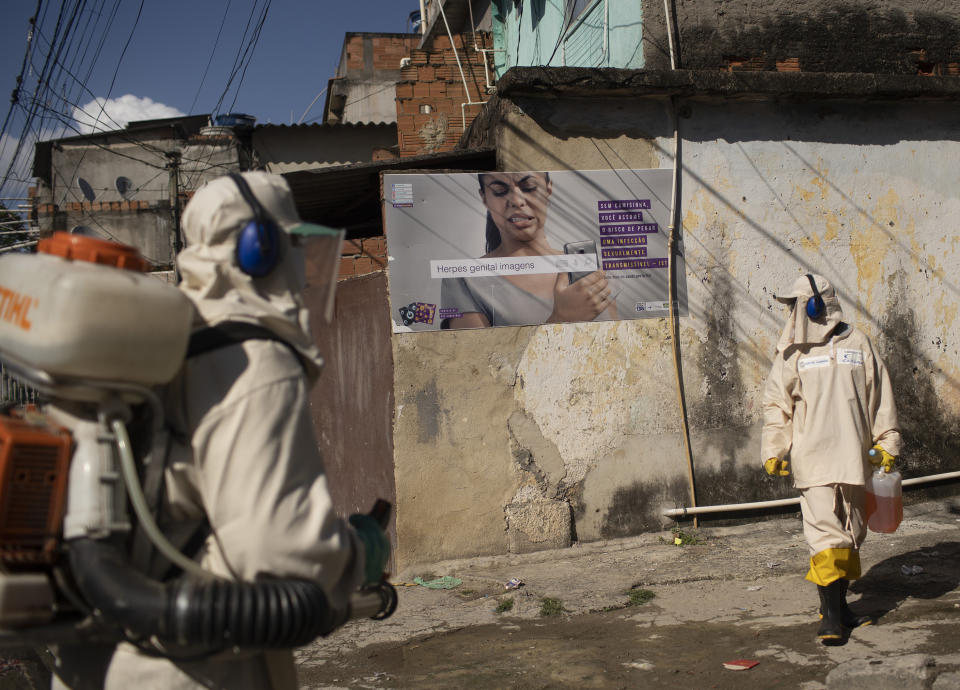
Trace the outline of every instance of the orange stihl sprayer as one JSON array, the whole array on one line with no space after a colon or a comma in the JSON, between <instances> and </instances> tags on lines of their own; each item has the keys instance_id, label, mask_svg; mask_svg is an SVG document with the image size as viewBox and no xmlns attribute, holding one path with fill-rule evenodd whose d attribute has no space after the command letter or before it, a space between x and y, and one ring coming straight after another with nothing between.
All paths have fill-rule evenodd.
<instances>
[{"instance_id":1,"label":"orange stihl sprayer","mask_svg":"<svg viewBox=\"0 0 960 690\"><path fill-rule=\"evenodd\" d=\"M76 642L129 640L158 654L208 654L224 649L292 648L329 633L352 617L386 618L396 609L396 592L387 582L356 592L347 610L334 610L318 584L301 580L271 579L247 583L216 578L177 550L157 528L141 485L151 463L163 462L157 447L165 438L164 411L153 387L169 382L184 363L194 309L180 290L142 272L148 265L134 248L93 238L59 233L39 243L37 254L0 255L0 359L15 376L42 392L41 408L0 409L0 646ZM153 548L184 573L174 580L156 581L132 565L129 553L135 527L149 539ZM385 526L391 507L382 501L375 508L375 517Z\"/></svg>"}]
</instances>

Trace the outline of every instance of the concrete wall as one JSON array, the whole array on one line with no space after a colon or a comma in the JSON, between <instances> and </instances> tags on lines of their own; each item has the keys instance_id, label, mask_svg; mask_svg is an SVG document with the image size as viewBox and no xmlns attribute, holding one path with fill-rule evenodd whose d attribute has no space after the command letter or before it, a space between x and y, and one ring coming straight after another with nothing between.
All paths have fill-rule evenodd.
<instances>
[{"instance_id":1,"label":"concrete wall","mask_svg":"<svg viewBox=\"0 0 960 690\"><path fill-rule=\"evenodd\" d=\"M173 136L152 136L139 133L124 132L114 136L103 136L63 141L52 147L50 185L41 183L35 200L39 227L45 231L72 231L79 227L88 228L95 236L134 246L158 269L173 266L176 222L171 196L170 161L176 161L178 191L181 207L191 192L210 179L241 167L241 148L233 135L217 136L195 135L186 140ZM82 178L89 186L94 199L88 199L79 183ZM125 195L118 189L117 180L126 177L128 186Z\"/></svg>"},{"instance_id":2,"label":"concrete wall","mask_svg":"<svg viewBox=\"0 0 960 690\"><path fill-rule=\"evenodd\" d=\"M759 0L670 0L679 35L677 43L678 66L689 69L753 70L757 69L794 71L958 74L957 64L960 60L960 6L952 0L797 0L774 2ZM643 60L647 69L670 69L669 48L664 19L664 3L660 0L643 0Z\"/></svg>"},{"instance_id":3,"label":"concrete wall","mask_svg":"<svg viewBox=\"0 0 960 690\"><path fill-rule=\"evenodd\" d=\"M789 485L766 478L759 467L760 394L785 314L771 296L808 270L821 273L837 286L846 319L873 337L891 369L906 441L903 457L908 477L957 468L960 403L958 246L950 230L960 209L954 187L960 173L960 130L954 104L930 102L796 102L685 101L682 131L682 219L691 315L680 323L683 383L689 413L699 505L729 503L792 495ZM664 320L394 335L395 453L400 564L549 547L580 540L630 535L660 526L662 508L690 505L670 333ZM671 167L674 145L667 101L654 98L517 98L501 109L501 125L493 130L503 169Z\"/></svg>"},{"instance_id":4,"label":"concrete wall","mask_svg":"<svg viewBox=\"0 0 960 690\"><path fill-rule=\"evenodd\" d=\"M960 6L950 0L875 0L871 2L844 0L800 0L789 2L702 0L670 0L677 30L675 45L679 66L690 69L759 70L960 74ZM524 0L520 3L496 2L492 24L496 50L496 73L498 78L512 66L567 66L666 69L671 68L664 4L661 0L600 0L591 5L561 40L564 0Z\"/></svg>"}]
</instances>

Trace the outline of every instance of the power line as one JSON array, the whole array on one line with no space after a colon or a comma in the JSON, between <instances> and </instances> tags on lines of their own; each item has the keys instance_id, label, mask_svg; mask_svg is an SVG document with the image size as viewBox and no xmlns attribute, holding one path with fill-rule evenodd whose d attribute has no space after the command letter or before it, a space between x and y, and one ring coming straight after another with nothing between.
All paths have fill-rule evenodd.
<instances>
[{"instance_id":1,"label":"power line","mask_svg":"<svg viewBox=\"0 0 960 690\"><path fill-rule=\"evenodd\" d=\"M57 131L81 134L75 115L85 115L104 135L108 132L152 155L163 156L165 151L124 132L125 126L115 120L108 107L121 65L139 25L146 0L140 0L136 16L116 63L106 96L101 100L87 85L118 17L121 0L62 0L51 9L51 3L37 0L20 71L20 86L0 128L0 156L12 152L4 175L0 180L0 189L9 184L29 184L31 180L29 148ZM232 87L237 90L231 105L235 105L247 70L251 63L273 0L254 0L229 78L217 104L219 109ZM93 139L84 143L160 171L166 170L166 165L118 151ZM182 161L195 165L195 176L213 169L229 170L233 166L211 163L217 151ZM78 156L73 170L56 172L60 181L66 174L72 180L80 169L87 151ZM215 44L191 110L198 99L217 48ZM28 98L22 84L28 73L37 76ZM227 0L217 39L218 44L233 2ZM84 92L92 97L94 107L81 107L77 102ZM21 121L19 137L10 134L14 121ZM53 33L43 31L53 23Z\"/></svg>"},{"instance_id":2,"label":"power line","mask_svg":"<svg viewBox=\"0 0 960 690\"><path fill-rule=\"evenodd\" d=\"M136 17L133 25L122 50L110 82L104 102L101 108L101 114L112 93L120 67L134 35L140 20L145 0L141 0L138 9ZM99 122L99 114L95 122Z\"/></svg>"},{"instance_id":3,"label":"power line","mask_svg":"<svg viewBox=\"0 0 960 690\"><path fill-rule=\"evenodd\" d=\"M259 0L254 0L248 20L241 38L241 44L246 39L246 45L239 48L235 57L229 78L223 91L215 106L211 112L215 113L220 112L220 108L226 96L244 61L250 53L250 49L255 37L259 37L258 29L256 26L248 39L247 37L251 24L254 20ZM264 8L261 12L260 18L257 25L262 28L262 24L266 17L266 12L269 8L270 0L265 0Z\"/></svg>"},{"instance_id":4,"label":"power line","mask_svg":"<svg viewBox=\"0 0 960 690\"><path fill-rule=\"evenodd\" d=\"M21 152L24 138L30 132L33 120L37 112L36 99L27 114L24 126L16 147L10 164L4 175L4 185L12 170ZM48 51L42 68L37 80L37 85L34 91L34 100L41 92L41 86L45 83L45 79L48 78L48 69L53 52L52 45L50 50ZM58 39L63 20L64 13L66 8L66 0L62 0L61 3L53 36L54 45Z\"/></svg>"},{"instance_id":5,"label":"power line","mask_svg":"<svg viewBox=\"0 0 960 690\"><path fill-rule=\"evenodd\" d=\"M227 0L225 11L212 49L197 91L189 109L187 114L192 114L195 106L200 94L218 45L230 8L231 0Z\"/></svg>"},{"instance_id":6,"label":"power line","mask_svg":"<svg viewBox=\"0 0 960 690\"><path fill-rule=\"evenodd\" d=\"M232 112L239 94L247 70L252 62L254 54L262 32L272 0L267 0L259 23L256 29L254 38L250 44L249 49L250 56L247 60L239 79L234 96L234 98L229 109Z\"/></svg>"},{"instance_id":7,"label":"power line","mask_svg":"<svg viewBox=\"0 0 960 690\"><path fill-rule=\"evenodd\" d=\"M19 100L19 93L26 67L29 62L29 55L31 51L37 17L40 11L43 0L38 0L34 12L29 21L30 27L27 38L27 44L19 73L15 81L16 85L14 90L11 95L11 105L7 112L3 123L0 127L0 141L2 141L12 114ZM2 155L2 150L0 150L0 155Z\"/></svg>"}]
</instances>

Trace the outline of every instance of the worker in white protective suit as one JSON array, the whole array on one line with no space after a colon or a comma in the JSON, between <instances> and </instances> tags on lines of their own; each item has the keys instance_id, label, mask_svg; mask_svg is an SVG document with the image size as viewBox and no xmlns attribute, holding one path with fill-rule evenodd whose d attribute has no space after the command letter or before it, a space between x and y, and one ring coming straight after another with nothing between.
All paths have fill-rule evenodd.
<instances>
[{"instance_id":1,"label":"worker in white protective suit","mask_svg":"<svg viewBox=\"0 0 960 690\"><path fill-rule=\"evenodd\" d=\"M794 485L800 490L804 532L811 555L807 579L819 587L821 621L817 636L824 645L843 644L849 630L872 621L868 616L856 616L846 603L848 582L861 576L859 549L866 535L864 484L873 463L890 472L902 446L891 385L886 369L868 337L845 321L833 287L821 276L809 274L798 278L789 290L775 299L792 307L777 346L777 351L763 394L762 458L766 472L772 476L793 476ZM867 454L872 446L878 452L873 456Z\"/></svg>"},{"instance_id":2,"label":"worker in white protective suit","mask_svg":"<svg viewBox=\"0 0 960 690\"><path fill-rule=\"evenodd\" d=\"M348 522L335 517L308 407L308 394L323 362L311 339L306 310L300 296L305 283L303 254L294 241L303 228L284 178L257 171L238 176L217 178L196 191L182 217L186 247L177 258L182 289L195 306L194 330L203 334L198 352L194 337L184 367L165 392L165 407L173 440L167 453L158 523L171 540L182 544L200 521L207 523L193 557L208 571L224 578L250 581L264 577L301 578L319 582L332 606L343 607L350 593L383 574L390 547L380 529L354 517ZM104 687L125 690L219 688L232 690L297 688L292 652L288 650L219 655L184 661L148 656L127 642L114 650L102 681ZM253 260L241 241L253 234Z\"/></svg>"}]
</instances>

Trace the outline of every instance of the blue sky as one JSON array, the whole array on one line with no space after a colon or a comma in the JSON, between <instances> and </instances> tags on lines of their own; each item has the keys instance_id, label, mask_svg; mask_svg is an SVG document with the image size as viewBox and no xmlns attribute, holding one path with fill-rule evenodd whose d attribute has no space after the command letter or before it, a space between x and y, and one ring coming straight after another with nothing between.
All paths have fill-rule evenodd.
<instances>
[{"instance_id":1,"label":"blue sky","mask_svg":"<svg viewBox=\"0 0 960 690\"><path fill-rule=\"evenodd\" d=\"M92 121L84 122L84 113L97 113L101 104L114 122L214 112L242 112L255 116L258 123L288 124L298 121L335 72L346 32L407 32L409 13L420 8L417 0L40 0L39 31L34 33L32 57L25 70L19 108L13 110L0 145L0 180L4 179L19 140L68 136L91 129ZM29 20L38 5L37 0L9 0L0 27L0 113L5 118L27 46ZM40 108L27 129L27 106L37 89L37 80L52 43L64 45L59 62L63 66L49 87L39 89L48 109ZM61 33L75 7L79 7L68 43L52 41L62 9ZM253 28L266 7L267 12L255 50L244 52L252 42ZM303 118L308 123L321 115L323 96ZM28 165L20 160L14 167L21 178ZM238 70L232 82L228 83L237 60L247 71ZM23 157L31 146L21 146Z\"/></svg>"}]
</instances>

